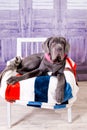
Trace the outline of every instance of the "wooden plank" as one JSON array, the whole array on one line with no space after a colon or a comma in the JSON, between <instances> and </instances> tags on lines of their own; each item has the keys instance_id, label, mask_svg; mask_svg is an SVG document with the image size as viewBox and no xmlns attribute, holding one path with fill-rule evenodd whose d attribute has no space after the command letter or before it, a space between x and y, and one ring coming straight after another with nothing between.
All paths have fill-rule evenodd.
<instances>
[{"instance_id":1,"label":"wooden plank","mask_svg":"<svg viewBox=\"0 0 87 130\"><path fill-rule=\"evenodd\" d=\"M55 31L55 29L33 29L32 34L33 37L39 37L37 36L41 37L43 36L46 37L53 36L57 35Z\"/></svg>"},{"instance_id":2,"label":"wooden plank","mask_svg":"<svg viewBox=\"0 0 87 130\"><path fill-rule=\"evenodd\" d=\"M35 1L37 0L32 0L32 8L35 9L53 9L53 0L43 0L45 1L41 0L42 1L39 0Z\"/></svg>"},{"instance_id":3,"label":"wooden plank","mask_svg":"<svg viewBox=\"0 0 87 130\"><path fill-rule=\"evenodd\" d=\"M42 18L49 17L47 18L52 17L54 16L54 10L32 10L32 17L35 18Z\"/></svg>"},{"instance_id":4,"label":"wooden plank","mask_svg":"<svg viewBox=\"0 0 87 130\"><path fill-rule=\"evenodd\" d=\"M77 20L75 20L69 19L66 24L66 28L71 29L85 29L86 27L86 22L82 20L81 21Z\"/></svg>"},{"instance_id":5,"label":"wooden plank","mask_svg":"<svg viewBox=\"0 0 87 130\"><path fill-rule=\"evenodd\" d=\"M2 30L7 29L14 29L12 30L17 29L19 29L19 21L15 20L11 20L13 21L0 21L0 30L4 29Z\"/></svg>"},{"instance_id":6,"label":"wooden plank","mask_svg":"<svg viewBox=\"0 0 87 130\"><path fill-rule=\"evenodd\" d=\"M85 10L67 10L67 18L78 19L87 19L87 11Z\"/></svg>"},{"instance_id":7,"label":"wooden plank","mask_svg":"<svg viewBox=\"0 0 87 130\"><path fill-rule=\"evenodd\" d=\"M68 38L69 37L75 36L79 37L77 36L83 36L84 38L85 34L85 29L79 29L81 28L77 29L66 29L67 33Z\"/></svg>"},{"instance_id":8,"label":"wooden plank","mask_svg":"<svg viewBox=\"0 0 87 130\"><path fill-rule=\"evenodd\" d=\"M32 28L35 30L36 29L40 30L38 29L48 29L46 28L50 29L53 29L55 26L51 23L46 23L43 21L42 23L38 21L34 21L32 24Z\"/></svg>"},{"instance_id":9,"label":"wooden plank","mask_svg":"<svg viewBox=\"0 0 87 130\"><path fill-rule=\"evenodd\" d=\"M19 8L19 0L12 1L10 0L9 1L5 0L0 0L0 10L18 10Z\"/></svg>"},{"instance_id":10,"label":"wooden plank","mask_svg":"<svg viewBox=\"0 0 87 130\"><path fill-rule=\"evenodd\" d=\"M14 57L15 57L16 53L16 40L14 37L13 39L9 38L3 38L5 39L1 39L1 55L0 59L1 57L1 62L6 62L10 59Z\"/></svg>"},{"instance_id":11,"label":"wooden plank","mask_svg":"<svg viewBox=\"0 0 87 130\"><path fill-rule=\"evenodd\" d=\"M19 18L19 10L15 11L14 9L13 11L5 10L7 11L3 10L4 11L0 10L0 20L4 20L2 21L7 20L18 20Z\"/></svg>"},{"instance_id":12,"label":"wooden plank","mask_svg":"<svg viewBox=\"0 0 87 130\"><path fill-rule=\"evenodd\" d=\"M22 36L21 35L19 31L19 29L14 29L12 30L1 30L0 33L0 38L6 38L13 37L14 38Z\"/></svg>"}]
</instances>

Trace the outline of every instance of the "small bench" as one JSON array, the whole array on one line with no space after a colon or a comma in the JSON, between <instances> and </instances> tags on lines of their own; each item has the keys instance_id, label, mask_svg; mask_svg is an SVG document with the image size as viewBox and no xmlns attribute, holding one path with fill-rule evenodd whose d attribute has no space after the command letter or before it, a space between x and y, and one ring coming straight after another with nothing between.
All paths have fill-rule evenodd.
<instances>
[{"instance_id":1,"label":"small bench","mask_svg":"<svg viewBox=\"0 0 87 130\"><path fill-rule=\"evenodd\" d=\"M25 101L27 100L24 100L24 96L23 99L21 95L21 98L17 99L14 100L17 100L13 103L12 104L12 105L17 103L18 105L18 101L20 105L21 104L26 105L26 101L27 102L27 106L32 106L33 108L36 104L39 107L44 108L51 109L55 109L53 110L57 109L66 108L67 110L68 117L68 121L69 123L72 122L72 113L71 108L77 97L78 87L76 84L74 77L74 76L71 72L67 72L65 72L65 76L67 77L66 80L67 78L66 83L67 81L66 85L68 88L68 90L65 94L66 94L69 90L69 92L68 95L69 93L67 100L68 104L64 104L58 105L53 102L54 103L50 105L53 105L49 108L49 104L48 103L39 101L35 103L35 101L33 100L29 102L29 100ZM27 51L27 47L29 50L29 46L30 48L31 54L40 52L41 50L42 52L41 47L41 43L45 41L47 39L45 38L17 38L17 56L21 56L21 57L29 55L28 53L30 52ZM7 120L8 126L10 129L11 125L11 103L9 102L7 102ZM24 44L25 55L22 54L23 47L22 44ZM22 92L23 91L22 88L24 87L28 87L25 85L26 86L21 87L21 83L18 84L20 84L19 89L20 87ZM25 81L19 81L22 82L24 86L24 83L25 82L27 81ZM35 80L36 77L35 77L33 82L36 82L36 78ZM31 79L26 80L28 81L29 80L29 83L33 81L30 81ZM50 99L48 96L48 100L50 103ZM51 82L49 86L52 86ZM32 99L34 97L33 95ZM69 74L69 73L70 73L70 77ZM30 47L29 45L30 43ZM47 78L49 78L48 76ZM31 84L33 84L32 82ZM67 89L65 90L65 91L67 90ZM11 91L13 91L12 89ZM3 92L5 93L5 91ZM3 95L5 96L5 94ZM65 97L66 99L66 96Z\"/></svg>"}]
</instances>

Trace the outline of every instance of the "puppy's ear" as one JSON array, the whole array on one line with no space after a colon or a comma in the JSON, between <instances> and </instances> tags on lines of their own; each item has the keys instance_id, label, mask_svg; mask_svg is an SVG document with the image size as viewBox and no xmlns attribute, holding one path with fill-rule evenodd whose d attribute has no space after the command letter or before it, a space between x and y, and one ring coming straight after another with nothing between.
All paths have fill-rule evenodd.
<instances>
[{"instance_id":1,"label":"puppy's ear","mask_svg":"<svg viewBox=\"0 0 87 130\"><path fill-rule=\"evenodd\" d=\"M66 55L68 55L70 48L70 43L69 45L68 41L66 41L65 52Z\"/></svg>"},{"instance_id":2,"label":"puppy's ear","mask_svg":"<svg viewBox=\"0 0 87 130\"><path fill-rule=\"evenodd\" d=\"M47 38L47 39L42 45L42 49L46 52L44 53L49 53L49 46L50 40L54 37L49 37L51 38Z\"/></svg>"},{"instance_id":3,"label":"puppy's ear","mask_svg":"<svg viewBox=\"0 0 87 130\"><path fill-rule=\"evenodd\" d=\"M70 49L70 45L66 39L67 38L62 37L58 37L60 43L63 43L64 45L65 54L68 55Z\"/></svg>"}]
</instances>

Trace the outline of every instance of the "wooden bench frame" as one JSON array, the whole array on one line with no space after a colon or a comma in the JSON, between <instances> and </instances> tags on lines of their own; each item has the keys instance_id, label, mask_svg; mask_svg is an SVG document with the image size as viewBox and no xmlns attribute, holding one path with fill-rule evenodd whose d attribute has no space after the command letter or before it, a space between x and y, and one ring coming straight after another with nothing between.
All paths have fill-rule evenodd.
<instances>
[{"instance_id":1,"label":"wooden bench frame","mask_svg":"<svg viewBox=\"0 0 87 130\"><path fill-rule=\"evenodd\" d=\"M15 104L13 102L12 104L9 102L7 102L7 122L8 128L11 128L11 116L12 118L11 113L11 105ZM67 108L64 109L67 109L67 113L68 121L70 124L72 121L72 108L71 107Z\"/></svg>"}]
</instances>

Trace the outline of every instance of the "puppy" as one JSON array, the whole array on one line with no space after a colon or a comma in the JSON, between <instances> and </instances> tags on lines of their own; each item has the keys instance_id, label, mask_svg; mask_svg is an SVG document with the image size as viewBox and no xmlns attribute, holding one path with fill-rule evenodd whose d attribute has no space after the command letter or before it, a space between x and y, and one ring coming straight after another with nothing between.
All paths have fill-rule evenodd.
<instances>
[{"instance_id":1,"label":"puppy","mask_svg":"<svg viewBox=\"0 0 87 130\"><path fill-rule=\"evenodd\" d=\"M33 68L35 69L32 68L32 70L25 73L21 76L16 77L16 76L9 78L7 81L8 84L13 84L19 81L24 80L28 78L35 77L35 76L48 75L48 72L51 72L51 75L56 76L58 80L58 83L56 91L56 95L55 97L58 103L61 103L64 97L64 91L65 81L65 77L63 72L65 67L66 57L69 49L69 45L65 38L63 37L51 37L49 38L44 42L42 46L45 52L45 53L44 57L42 53L42 57L40 57L40 61L37 67Z\"/></svg>"}]
</instances>

